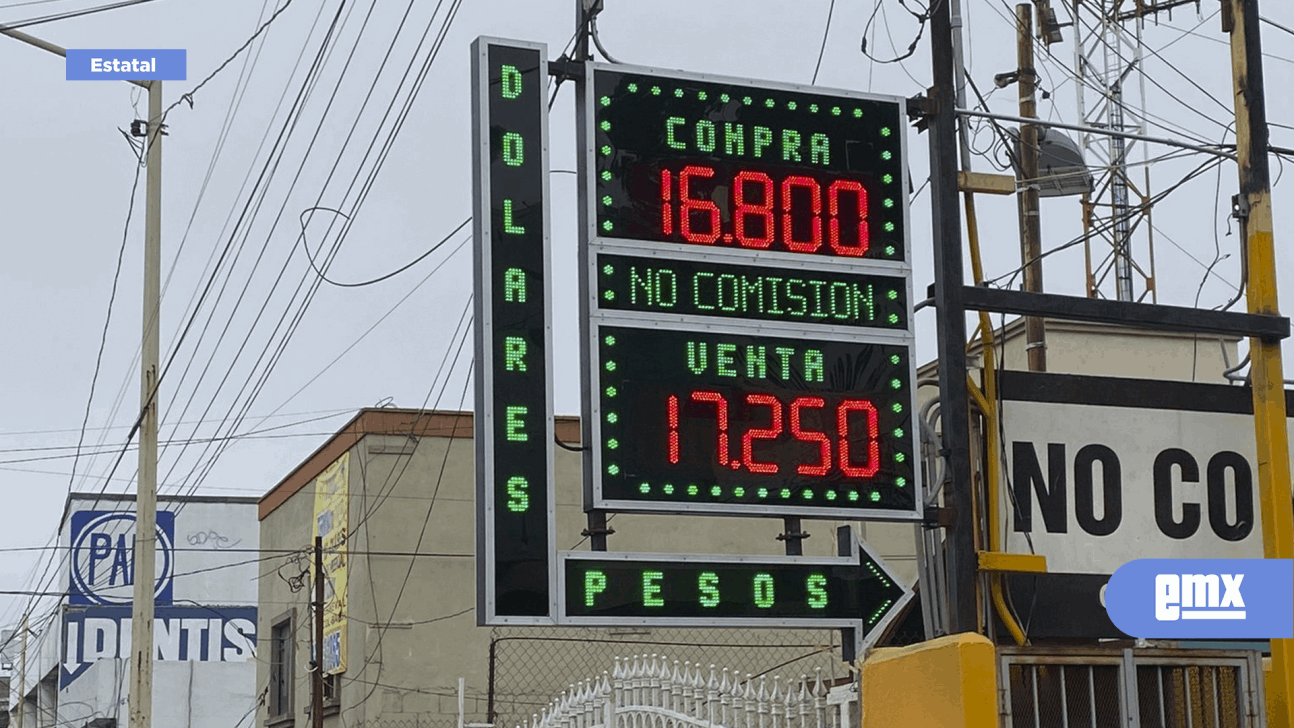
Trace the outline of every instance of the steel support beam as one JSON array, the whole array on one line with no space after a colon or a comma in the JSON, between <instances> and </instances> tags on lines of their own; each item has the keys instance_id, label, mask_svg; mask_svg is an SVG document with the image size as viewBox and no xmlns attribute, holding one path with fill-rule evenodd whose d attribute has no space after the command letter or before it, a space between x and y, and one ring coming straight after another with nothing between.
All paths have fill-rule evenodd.
<instances>
[{"instance_id":1,"label":"steel support beam","mask_svg":"<svg viewBox=\"0 0 1294 728\"><path fill-rule=\"evenodd\" d=\"M1162 331L1254 337L1267 341L1278 341L1290 336L1290 321L1286 317L1121 301L970 286L965 286L961 295L965 308L982 311L1128 326Z\"/></svg>"}]
</instances>

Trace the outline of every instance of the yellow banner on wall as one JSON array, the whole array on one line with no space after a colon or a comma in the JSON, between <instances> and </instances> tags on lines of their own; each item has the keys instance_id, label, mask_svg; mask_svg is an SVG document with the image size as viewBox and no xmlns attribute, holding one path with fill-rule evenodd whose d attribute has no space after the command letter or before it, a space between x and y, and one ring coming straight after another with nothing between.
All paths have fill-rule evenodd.
<instances>
[{"instance_id":1,"label":"yellow banner on wall","mask_svg":"<svg viewBox=\"0 0 1294 728\"><path fill-rule=\"evenodd\" d=\"M323 651L323 669L325 674L344 673L346 665L347 563L348 552L349 472L350 453L346 452L317 477L315 483L314 534L322 538L325 585Z\"/></svg>"}]
</instances>

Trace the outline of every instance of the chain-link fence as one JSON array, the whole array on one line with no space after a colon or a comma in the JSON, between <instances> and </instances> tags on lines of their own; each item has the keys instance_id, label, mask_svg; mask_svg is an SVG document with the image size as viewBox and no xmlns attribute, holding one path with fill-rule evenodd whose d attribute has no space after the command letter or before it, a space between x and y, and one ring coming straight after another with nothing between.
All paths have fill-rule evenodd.
<instances>
[{"instance_id":1,"label":"chain-link fence","mask_svg":"<svg viewBox=\"0 0 1294 728\"><path fill-rule=\"evenodd\" d=\"M831 630L602 629L566 628L494 628L490 648L489 722L500 728L529 725L533 716L574 683L612 671L615 658L653 653L677 661L729 669L741 675L813 676L818 668L823 679L851 679L849 668L840 661L840 631Z\"/></svg>"}]
</instances>

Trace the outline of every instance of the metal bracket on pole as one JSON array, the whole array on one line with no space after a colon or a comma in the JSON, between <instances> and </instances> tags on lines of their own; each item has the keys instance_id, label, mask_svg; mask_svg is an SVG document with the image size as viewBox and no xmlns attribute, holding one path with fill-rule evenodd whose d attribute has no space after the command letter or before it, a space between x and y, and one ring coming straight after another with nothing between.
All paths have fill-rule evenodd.
<instances>
[{"instance_id":1,"label":"metal bracket on pole","mask_svg":"<svg viewBox=\"0 0 1294 728\"><path fill-rule=\"evenodd\" d=\"M548 63L549 75L555 77L560 81L571 80L582 80L584 77L584 64L571 59L565 55Z\"/></svg>"}]
</instances>

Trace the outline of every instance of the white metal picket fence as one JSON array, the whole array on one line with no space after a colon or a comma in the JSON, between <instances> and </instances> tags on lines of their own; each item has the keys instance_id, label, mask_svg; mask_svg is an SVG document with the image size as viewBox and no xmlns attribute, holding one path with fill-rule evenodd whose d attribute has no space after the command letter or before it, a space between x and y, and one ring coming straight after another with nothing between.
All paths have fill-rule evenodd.
<instances>
[{"instance_id":1,"label":"white metal picket fence","mask_svg":"<svg viewBox=\"0 0 1294 728\"><path fill-rule=\"evenodd\" d=\"M856 712L856 692L826 687L817 668L814 675L784 681L781 677L740 675L733 671L674 661L652 654L616 659L613 671L571 686L523 728L849 728L850 707Z\"/></svg>"}]
</instances>

